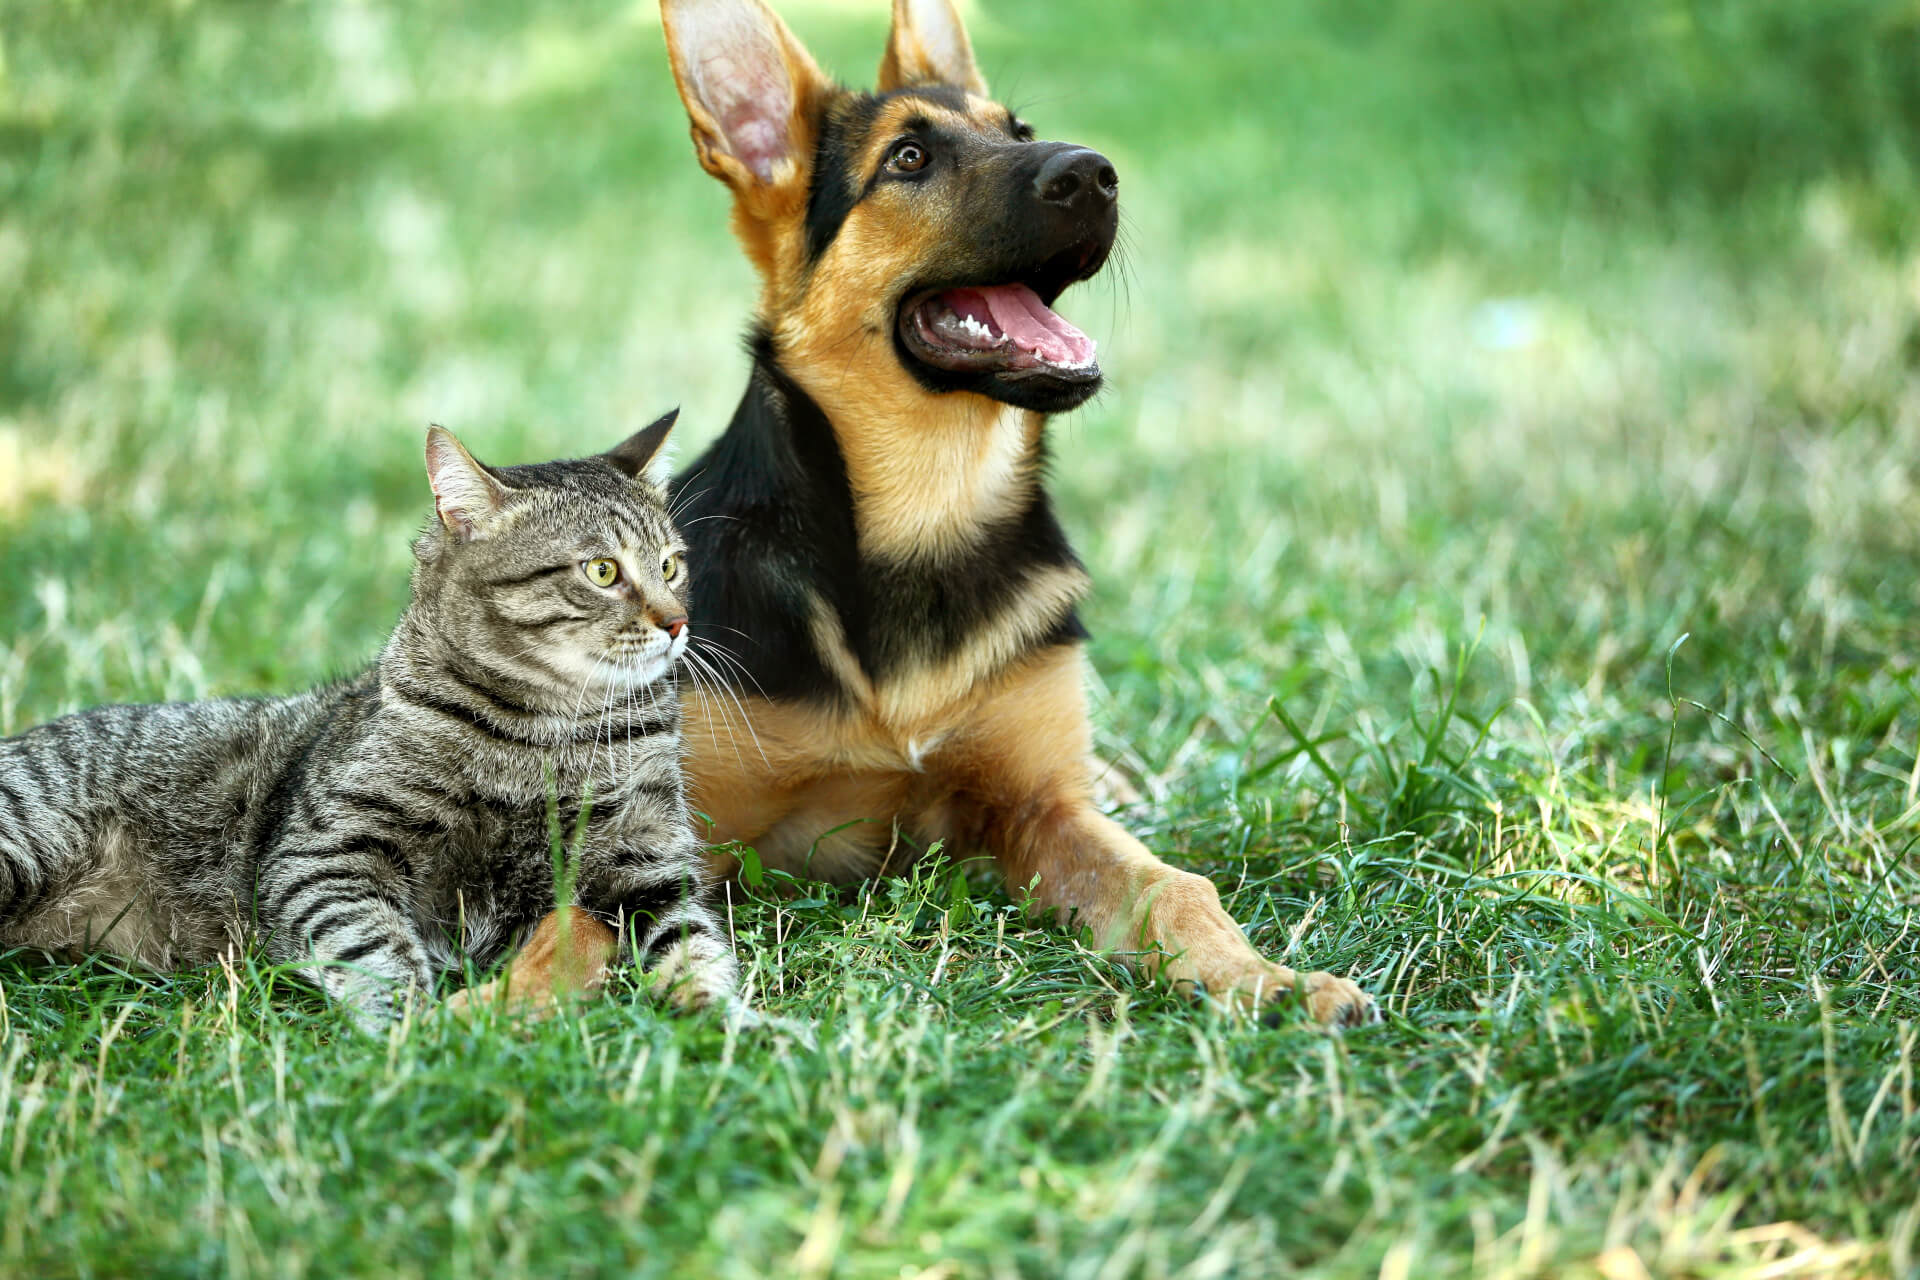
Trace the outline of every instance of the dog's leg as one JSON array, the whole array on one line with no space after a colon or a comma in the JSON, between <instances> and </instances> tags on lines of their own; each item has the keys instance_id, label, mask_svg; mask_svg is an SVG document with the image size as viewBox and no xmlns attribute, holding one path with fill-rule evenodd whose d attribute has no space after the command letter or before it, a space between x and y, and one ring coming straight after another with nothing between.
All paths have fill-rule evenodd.
<instances>
[{"instance_id":1,"label":"dog's leg","mask_svg":"<svg viewBox=\"0 0 1920 1280\"><path fill-rule=\"evenodd\" d=\"M545 915L502 976L484 984L455 993L445 1003L445 1008L464 1017L482 1006L495 1005L508 1012L537 1018L547 1016L562 999L595 997L602 988L619 940L613 929L577 906Z\"/></svg>"},{"instance_id":2,"label":"dog's leg","mask_svg":"<svg viewBox=\"0 0 1920 1280\"><path fill-rule=\"evenodd\" d=\"M1353 982L1325 972L1302 973L1259 956L1221 904L1217 889L1208 878L1165 865L1125 830L1086 801L1068 796L1008 811L1006 829L996 853L1010 888L1018 892L1031 882L1036 906L1059 909L1090 929L1098 945L1121 954L1148 971L1160 974L1185 991L1199 988L1241 1007L1268 1002L1299 991L1316 1020L1331 1027L1355 1025L1378 1017L1371 999Z\"/></svg>"},{"instance_id":3,"label":"dog's leg","mask_svg":"<svg viewBox=\"0 0 1920 1280\"><path fill-rule=\"evenodd\" d=\"M1034 905L1059 910L1090 930L1096 942L1186 990L1201 989L1244 1008L1299 992L1317 1021L1335 1028L1378 1018L1373 1001L1354 983L1324 972L1302 973L1260 957L1222 907L1216 886L1202 876L1167 866L1115 822L1097 811L1089 792L1090 749L1079 651L1062 647L1010 678L978 711L954 760L963 794L976 808L977 833L997 859L1009 889L1018 895L1031 885Z\"/></svg>"}]
</instances>

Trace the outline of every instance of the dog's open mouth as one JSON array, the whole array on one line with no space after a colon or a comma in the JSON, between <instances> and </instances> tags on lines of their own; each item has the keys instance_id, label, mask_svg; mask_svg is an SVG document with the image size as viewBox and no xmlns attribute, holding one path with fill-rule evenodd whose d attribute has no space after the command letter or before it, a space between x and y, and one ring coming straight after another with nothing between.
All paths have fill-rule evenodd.
<instances>
[{"instance_id":1,"label":"dog's open mouth","mask_svg":"<svg viewBox=\"0 0 1920 1280\"><path fill-rule=\"evenodd\" d=\"M989 372L1017 376L1035 374L1071 380L1099 378L1095 341L1051 309L1031 286L1020 283L932 290L910 299L900 310L900 333L914 356L930 365L947 370Z\"/></svg>"}]
</instances>

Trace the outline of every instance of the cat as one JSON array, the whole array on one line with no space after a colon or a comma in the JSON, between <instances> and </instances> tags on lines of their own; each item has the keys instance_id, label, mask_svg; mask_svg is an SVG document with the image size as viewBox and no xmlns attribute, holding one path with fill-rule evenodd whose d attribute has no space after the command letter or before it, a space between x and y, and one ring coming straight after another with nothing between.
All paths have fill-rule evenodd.
<instances>
[{"instance_id":1,"label":"cat","mask_svg":"<svg viewBox=\"0 0 1920 1280\"><path fill-rule=\"evenodd\" d=\"M526 936L568 883L578 928L617 938L679 1006L739 1009L736 961L711 904L712 889L682 787L680 707L674 670L689 646L686 551L651 467L677 415L671 412L604 455L499 469L478 463L449 431L429 429L425 457L437 514L415 542L411 601L377 659L359 675L300 695L93 708L0 741L0 942L71 953L100 949L164 971L208 962L249 941L310 977L365 1030L379 1030L467 958L484 967Z\"/></svg>"}]
</instances>

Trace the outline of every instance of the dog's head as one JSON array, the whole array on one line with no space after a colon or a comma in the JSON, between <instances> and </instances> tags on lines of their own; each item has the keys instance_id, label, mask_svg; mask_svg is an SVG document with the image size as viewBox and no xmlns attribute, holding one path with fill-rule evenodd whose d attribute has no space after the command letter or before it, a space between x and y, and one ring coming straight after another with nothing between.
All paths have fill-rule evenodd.
<instances>
[{"instance_id":1,"label":"dog's head","mask_svg":"<svg viewBox=\"0 0 1920 1280\"><path fill-rule=\"evenodd\" d=\"M1084 146L1037 140L1031 127L988 96L952 0L894 0L892 29L873 94L845 89L829 80L780 19L759 0L661 0L668 47L701 165L734 192L734 228L763 278L760 318L789 369L857 370L868 400L883 399L910 415L915 398L964 391L1042 413L1073 409L1097 391L1101 378L1093 341L1051 309L1063 289L1098 272L1112 248L1117 228L1117 176L1106 158Z\"/></svg>"}]
</instances>

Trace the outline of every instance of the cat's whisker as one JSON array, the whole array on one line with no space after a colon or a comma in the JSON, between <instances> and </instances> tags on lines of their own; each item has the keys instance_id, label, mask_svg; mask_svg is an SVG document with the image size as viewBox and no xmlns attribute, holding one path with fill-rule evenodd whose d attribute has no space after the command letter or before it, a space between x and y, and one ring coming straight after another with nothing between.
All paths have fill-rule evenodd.
<instances>
[{"instance_id":1,"label":"cat's whisker","mask_svg":"<svg viewBox=\"0 0 1920 1280\"><path fill-rule=\"evenodd\" d=\"M730 699L738 710L743 724L763 762L771 765L743 704L728 682L689 646L687 656L693 659L696 665L705 671L724 697Z\"/></svg>"},{"instance_id":2,"label":"cat's whisker","mask_svg":"<svg viewBox=\"0 0 1920 1280\"><path fill-rule=\"evenodd\" d=\"M584 776L589 783L593 777L602 733L606 734L610 758L613 750L611 732L613 701L616 690L614 682L608 679L605 683L602 708L599 720L595 727ZM597 673L606 663L603 658L597 656L594 660L594 669Z\"/></svg>"},{"instance_id":3,"label":"cat's whisker","mask_svg":"<svg viewBox=\"0 0 1920 1280\"><path fill-rule=\"evenodd\" d=\"M634 768L633 757L632 728L633 710L636 694L633 682L638 673L638 663L629 655L623 661L620 670L622 689L622 708L626 718L625 747L625 769L617 772L610 770L610 788L617 787L621 777L631 777ZM610 716L609 730L611 734L612 726Z\"/></svg>"},{"instance_id":4,"label":"cat's whisker","mask_svg":"<svg viewBox=\"0 0 1920 1280\"><path fill-rule=\"evenodd\" d=\"M699 494L689 494L689 487L705 473L705 467L686 476L678 482L678 492L671 497L667 505L667 512L670 518L685 509L686 504ZM704 494L707 489L702 489L699 493Z\"/></svg>"},{"instance_id":5,"label":"cat's whisker","mask_svg":"<svg viewBox=\"0 0 1920 1280\"><path fill-rule=\"evenodd\" d=\"M591 686L593 678L599 666L599 659L595 658L586 673L582 678L574 710L570 719L575 723L579 722L581 713L584 708L586 692Z\"/></svg>"},{"instance_id":6,"label":"cat's whisker","mask_svg":"<svg viewBox=\"0 0 1920 1280\"><path fill-rule=\"evenodd\" d=\"M745 639L752 639L747 633L736 627L709 621L702 621L695 624L700 628L716 627L730 632Z\"/></svg>"},{"instance_id":7,"label":"cat's whisker","mask_svg":"<svg viewBox=\"0 0 1920 1280\"><path fill-rule=\"evenodd\" d=\"M697 478L702 472L696 472L680 485L680 493L669 506L667 512L669 519L677 522L680 515L693 503L710 491L713 486L707 486L693 493L689 489L691 482Z\"/></svg>"},{"instance_id":8,"label":"cat's whisker","mask_svg":"<svg viewBox=\"0 0 1920 1280\"><path fill-rule=\"evenodd\" d=\"M739 657L730 650L709 638L703 638L702 642L706 645L714 658L727 663L730 669L737 672L744 680L753 685L755 691L763 698L767 697L765 690Z\"/></svg>"},{"instance_id":9,"label":"cat's whisker","mask_svg":"<svg viewBox=\"0 0 1920 1280\"><path fill-rule=\"evenodd\" d=\"M713 701L697 669L690 663L685 663L684 670L687 678L694 686L697 697L701 703L706 704ZM739 754L736 745L735 751L737 758ZM731 741L731 730L729 725L729 736Z\"/></svg>"},{"instance_id":10,"label":"cat's whisker","mask_svg":"<svg viewBox=\"0 0 1920 1280\"><path fill-rule=\"evenodd\" d=\"M755 691L765 697L765 691L760 687L756 677L747 669L738 655L718 645L709 645L704 652L712 659L726 663L729 669L738 672L745 681L753 685Z\"/></svg>"},{"instance_id":11,"label":"cat's whisker","mask_svg":"<svg viewBox=\"0 0 1920 1280\"><path fill-rule=\"evenodd\" d=\"M740 654L729 646L709 636L698 636L697 641L716 656L723 657L750 682L762 696L766 696L764 690L746 666Z\"/></svg>"},{"instance_id":12,"label":"cat's whisker","mask_svg":"<svg viewBox=\"0 0 1920 1280\"><path fill-rule=\"evenodd\" d=\"M709 636L700 636L699 641L708 647L728 654L737 657L737 653L727 645Z\"/></svg>"},{"instance_id":13,"label":"cat's whisker","mask_svg":"<svg viewBox=\"0 0 1920 1280\"><path fill-rule=\"evenodd\" d=\"M745 716L745 709L741 702L737 691L733 686L732 682L725 682L725 687L737 706L740 706L743 717ZM757 684L752 675L743 670L739 673L747 680L755 684L756 690L764 699L765 695L763 690L759 690ZM720 678L722 672L714 670L715 677ZM736 669L739 664L732 664ZM723 655L713 655L718 658ZM709 663L710 669L713 664ZM726 660L731 663L730 659Z\"/></svg>"},{"instance_id":14,"label":"cat's whisker","mask_svg":"<svg viewBox=\"0 0 1920 1280\"><path fill-rule=\"evenodd\" d=\"M580 705L583 712L586 705L585 697L587 689L591 687L602 663L602 659L595 657L583 685ZM590 777L594 760L594 753L597 749L599 726L595 723L593 739L589 747L585 774ZM579 726L588 723L580 714L575 715L575 725Z\"/></svg>"},{"instance_id":15,"label":"cat's whisker","mask_svg":"<svg viewBox=\"0 0 1920 1280\"><path fill-rule=\"evenodd\" d=\"M740 751L732 720L732 714L716 690L710 677L702 674L702 667L694 662L687 665L688 676L692 679L704 702L712 706L717 713L720 725L724 728L739 765L745 770L744 757Z\"/></svg>"},{"instance_id":16,"label":"cat's whisker","mask_svg":"<svg viewBox=\"0 0 1920 1280\"><path fill-rule=\"evenodd\" d=\"M625 702L627 695L626 687L628 658L624 653L618 653L610 664L610 671L599 733L604 736L607 748L609 781L619 776L618 749L615 738L621 704Z\"/></svg>"},{"instance_id":17,"label":"cat's whisker","mask_svg":"<svg viewBox=\"0 0 1920 1280\"><path fill-rule=\"evenodd\" d=\"M644 666L641 652L635 651L623 654L620 670L620 685L626 720L626 766L623 776L630 777L634 770L633 717L636 702L640 694L650 689L651 685L638 682ZM608 731L610 743L616 728L612 712L609 713ZM613 753L610 746L610 766Z\"/></svg>"},{"instance_id":18,"label":"cat's whisker","mask_svg":"<svg viewBox=\"0 0 1920 1280\"><path fill-rule=\"evenodd\" d=\"M634 714L640 695L644 693L648 698L650 707L656 704L655 689L656 682L640 686L629 686L626 701L627 723L627 760L626 777L631 778L635 771L635 750L633 727ZM639 660L636 656L632 670L637 676L639 669Z\"/></svg>"}]
</instances>

